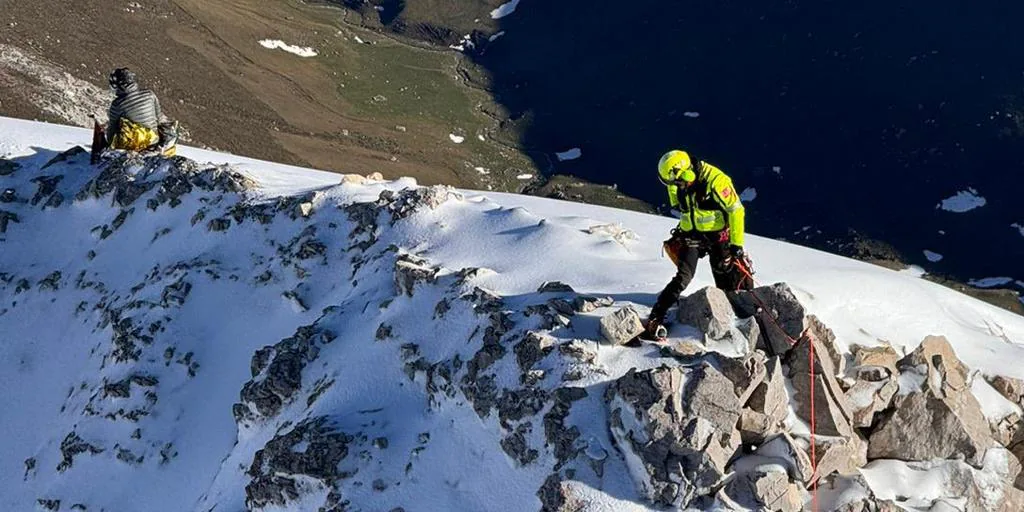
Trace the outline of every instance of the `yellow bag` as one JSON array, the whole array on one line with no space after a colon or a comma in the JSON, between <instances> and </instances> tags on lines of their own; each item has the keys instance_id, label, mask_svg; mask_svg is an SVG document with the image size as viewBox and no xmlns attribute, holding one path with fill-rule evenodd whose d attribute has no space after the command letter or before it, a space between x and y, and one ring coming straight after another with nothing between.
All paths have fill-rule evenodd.
<instances>
[{"instance_id":1,"label":"yellow bag","mask_svg":"<svg viewBox=\"0 0 1024 512\"><path fill-rule=\"evenodd\" d=\"M143 151L159 142L159 134L155 131L125 118L121 118L119 130L110 142L109 148L133 151Z\"/></svg>"}]
</instances>

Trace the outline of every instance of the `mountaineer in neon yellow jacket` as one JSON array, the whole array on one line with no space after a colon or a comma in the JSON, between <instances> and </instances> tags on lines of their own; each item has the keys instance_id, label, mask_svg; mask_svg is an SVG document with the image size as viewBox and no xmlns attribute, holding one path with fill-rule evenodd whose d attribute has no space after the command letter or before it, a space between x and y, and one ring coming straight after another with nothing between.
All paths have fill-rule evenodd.
<instances>
[{"instance_id":1,"label":"mountaineer in neon yellow jacket","mask_svg":"<svg viewBox=\"0 0 1024 512\"><path fill-rule=\"evenodd\" d=\"M716 286L726 291L752 289L753 283L745 267L739 268L736 263L747 264L744 250L745 214L743 206L730 177L718 168L706 162L694 159L685 151L673 150L666 153L658 163L659 180L666 186L672 208L679 213L679 222L666 246L677 265L677 273L660 294L649 316L646 328L648 336L664 338L665 330L662 326L667 311L692 280L698 260L705 255L709 255Z\"/></svg>"}]
</instances>

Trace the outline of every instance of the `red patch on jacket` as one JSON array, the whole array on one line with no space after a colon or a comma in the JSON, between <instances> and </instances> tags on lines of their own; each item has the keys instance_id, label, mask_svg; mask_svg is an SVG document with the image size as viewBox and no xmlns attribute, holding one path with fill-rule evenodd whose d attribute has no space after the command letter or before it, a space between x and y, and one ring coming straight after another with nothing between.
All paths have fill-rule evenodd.
<instances>
[{"instance_id":1,"label":"red patch on jacket","mask_svg":"<svg viewBox=\"0 0 1024 512\"><path fill-rule=\"evenodd\" d=\"M731 187L727 187L722 190L721 194L723 198L724 199L728 199L732 194L733 193Z\"/></svg>"}]
</instances>

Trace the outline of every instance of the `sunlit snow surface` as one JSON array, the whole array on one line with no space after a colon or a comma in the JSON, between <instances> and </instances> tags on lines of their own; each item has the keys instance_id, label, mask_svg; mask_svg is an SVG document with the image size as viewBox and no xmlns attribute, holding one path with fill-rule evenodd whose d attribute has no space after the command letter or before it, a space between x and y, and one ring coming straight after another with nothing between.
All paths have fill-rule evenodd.
<instances>
[{"instance_id":1,"label":"sunlit snow surface","mask_svg":"<svg viewBox=\"0 0 1024 512\"><path fill-rule=\"evenodd\" d=\"M416 186L414 179L341 184L339 175L184 147L180 154L204 162L228 163L262 184L257 194L268 199L319 190L314 219L330 256L310 267L311 277L304 279L271 265L275 278L265 287L252 284L268 264L256 257L276 254L267 242L286 243L312 224L280 215L265 227L248 223L217 233L191 221L195 211L218 207L189 198L175 209L136 210L110 238L101 239L93 228L111 223L119 211L108 199L79 201L44 210L24 204L0 205L5 210L24 208L21 223L11 223L0 247L0 271L26 278L32 289L16 295L11 284L0 295L0 416L0 510L33 510L37 499L55 496L89 505L89 510L180 510L243 510L252 456L282 424L239 432L231 413L242 385L249 379L252 354L315 321L326 307L338 307L344 315L333 325L340 338L325 349L315 368L337 380L330 394L313 405L349 427L371 423L392 441L377 467L358 476L365 484L344 497L373 510L537 510L536 492L550 472L550 460L521 468L501 450L497 418L482 420L472 409L454 402L428 410L423 388L404 377L398 342L374 341L379 324L389 322L398 338L439 340L422 350L460 350L473 324L456 318L438 324L430 297L399 298L382 310L377 303L393 296L393 275L368 276L358 284L350 281L353 270L340 251L349 245L346 216L336 206L376 200L382 191ZM544 281L562 281L582 293L613 297L618 305L635 304L644 313L675 271L659 249L675 221L670 218L522 195L462 190L462 195L389 228L384 241L447 269L484 268L473 283L515 301L534 293ZM927 334L945 335L970 369L1024 379L1024 319L918 277L751 234L746 242L762 283L788 282L807 309L835 331L839 345L892 343L899 352L913 350ZM132 290L154 267L201 260L223 276L218 280L196 278L186 304L168 313L167 333L180 349L168 360L140 361L139 366L158 378L159 400L139 423L105 421L86 415L81 406L91 398L83 391L124 377L122 366L103 363L110 341L110 329L99 329L94 297L73 285L79 273L102 283L117 300L161 300L146 288ZM645 510L620 454L611 444L602 395L608 383L631 369L667 364L654 348L599 347L597 362L608 374L592 374L575 385L587 387L591 397L574 405L570 418L591 450L609 453L602 482L581 482L578 488L595 510ZM25 167L0 179L0 190L17 182L19 198L34 192L18 173L64 172L63 189L84 185L96 168L85 165L37 169L57 153L92 139L88 130L0 118L0 156L20 158ZM967 470L954 461L923 464L876 460L864 472L879 496L912 496L916 500L940 496L951 472ZM72 431L108 450L94 456L78 456L67 473L57 472L61 444ZM985 387L974 389L990 418L1015 409ZM573 337L596 339L600 311L574 319ZM152 457L134 468L117 459L117 442ZM405 467L419 431L433 436L407 473ZM62 271L64 287L56 292L38 289L38 283L55 270ZM201 365L191 379L178 361L187 349ZM690 291L712 284L710 269L702 262ZM370 482L402 474L401 485L374 492ZM1002 462L994 451L981 476L997 478ZM297 308L282 292L302 290L308 309ZM301 406L283 411L282 416L298 422ZM169 444L173 457L161 465L160 452ZM131 437L137 427L148 446ZM27 478L25 460L36 461ZM518 379L517 371L501 378Z\"/></svg>"}]
</instances>

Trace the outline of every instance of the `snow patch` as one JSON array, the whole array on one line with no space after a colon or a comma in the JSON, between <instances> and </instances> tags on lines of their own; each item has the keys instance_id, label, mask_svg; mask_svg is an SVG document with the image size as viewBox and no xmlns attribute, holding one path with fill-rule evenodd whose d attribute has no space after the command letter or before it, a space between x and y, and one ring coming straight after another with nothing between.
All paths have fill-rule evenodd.
<instances>
[{"instance_id":1,"label":"snow patch","mask_svg":"<svg viewBox=\"0 0 1024 512\"><path fill-rule=\"evenodd\" d=\"M1013 278L1007 277L988 277L986 278L969 280L967 284L973 287L980 288L991 288L1005 285L1013 282Z\"/></svg>"},{"instance_id":2,"label":"snow patch","mask_svg":"<svg viewBox=\"0 0 1024 512\"><path fill-rule=\"evenodd\" d=\"M577 159L581 157L582 153L581 148L573 148L563 152L557 152L556 155L559 161L565 161Z\"/></svg>"},{"instance_id":3,"label":"snow patch","mask_svg":"<svg viewBox=\"0 0 1024 512\"><path fill-rule=\"evenodd\" d=\"M460 144L464 142L465 138L466 137L454 134L449 134L449 137L451 141L457 144Z\"/></svg>"},{"instance_id":4,"label":"snow patch","mask_svg":"<svg viewBox=\"0 0 1024 512\"><path fill-rule=\"evenodd\" d=\"M489 42L493 42L495 41L506 34L507 33L503 30L502 30L491 36L488 39Z\"/></svg>"},{"instance_id":5,"label":"snow patch","mask_svg":"<svg viewBox=\"0 0 1024 512\"><path fill-rule=\"evenodd\" d=\"M747 187L741 192L740 197L742 202L749 202L755 200L757 196L756 188L752 187Z\"/></svg>"},{"instance_id":6,"label":"snow patch","mask_svg":"<svg viewBox=\"0 0 1024 512\"><path fill-rule=\"evenodd\" d=\"M1004 418L1013 414L1023 415L1021 407L1007 399L994 388L984 379L976 375L971 387L971 391L975 396L981 406L983 413L988 420L993 423L998 423Z\"/></svg>"},{"instance_id":7,"label":"snow patch","mask_svg":"<svg viewBox=\"0 0 1024 512\"><path fill-rule=\"evenodd\" d=\"M923 252L927 260L931 262L937 262L941 261L944 257L942 254L928 250L924 250Z\"/></svg>"},{"instance_id":8,"label":"snow patch","mask_svg":"<svg viewBox=\"0 0 1024 512\"><path fill-rule=\"evenodd\" d=\"M519 180L529 180L534 178L534 174L530 174L529 173L525 174L521 174L516 177Z\"/></svg>"},{"instance_id":9,"label":"snow patch","mask_svg":"<svg viewBox=\"0 0 1024 512\"><path fill-rule=\"evenodd\" d=\"M470 35L467 34L463 36L459 43L455 44L449 45L449 48L459 51L463 51L474 48L475 46Z\"/></svg>"},{"instance_id":10,"label":"snow patch","mask_svg":"<svg viewBox=\"0 0 1024 512\"><path fill-rule=\"evenodd\" d=\"M699 118L701 114L699 112L691 111L686 111L688 112L684 112L684 116L688 118Z\"/></svg>"},{"instance_id":11,"label":"snow patch","mask_svg":"<svg viewBox=\"0 0 1024 512\"><path fill-rule=\"evenodd\" d=\"M312 47L300 47L296 45L291 45L279 40L264 39L259 41L259 44L265 48L270 49L278 49L303 57L313 57L317 56L317 52Z\"/></svg>"},{"instance_id":12,"label":"snow patch","mask_svg":"<svg viewBox=\"0 0 1024 512\"><path fill-rule=\"evenodd\" d=\"M1024 224L1018 223L1011 224L1011 228L1012 227L1018 230L1022 237L1023 235L1024 237Z\"/></svg>"},{"instance_id":13,"label":"snow patch","mask_svg":"<svg viewBox=\"0 0 1024 512\"><path fill-rule=\"evenodd\" d=\"M491 11L490 15L492 19L499 19L509 15L513 13L516 9L520 1L521 0L512 0L508 2L503 4L497 8Z\"/></svg>"},{"instance_id":14,"label":"snow patch","mask_svg":"<svg viewBox=\"0 0 1024 512\"><path fill-rule=\"evenodd\" d=\"M941 209L952 212L959 213L966 212L984 206L987 202L985 198L979 195L977 189L969 188L941 201L936 207L936 209Z\"/></svg>"},{"instance_id":15,"label":"snow patch","mask_svg":"<svg viewBox=\"0 0 1024 512\"><path fill-rule=\"evenodd\" d=\"M928 273L921 267L916 265L911 265L906 268L899 271L901 273L909 275L918 278L922 277Z\"/></svg>"}]
</instances>

